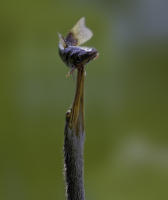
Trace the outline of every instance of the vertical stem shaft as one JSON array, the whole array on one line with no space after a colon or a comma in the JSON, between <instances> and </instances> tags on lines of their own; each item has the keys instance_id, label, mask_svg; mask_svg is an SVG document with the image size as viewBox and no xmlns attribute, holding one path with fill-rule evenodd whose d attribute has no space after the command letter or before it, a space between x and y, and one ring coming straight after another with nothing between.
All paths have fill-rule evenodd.
<instances>
[{"instance_id":1,"label":"vertical stem shaft","mask_svg":"<svg viewBox=\"0 0 168 200\"><path fill-rule=\"evenodd\" d=\"M75 96L71 112L68 112L66 116L65 132L64 147L64 156L65 172L66 186L67 200L85 200L84 186L83 173L83 160L84 138L85 134L84 129L84 68L82 67L78 69L77 81L76 90Z\"/></svg>"}]
</instances>

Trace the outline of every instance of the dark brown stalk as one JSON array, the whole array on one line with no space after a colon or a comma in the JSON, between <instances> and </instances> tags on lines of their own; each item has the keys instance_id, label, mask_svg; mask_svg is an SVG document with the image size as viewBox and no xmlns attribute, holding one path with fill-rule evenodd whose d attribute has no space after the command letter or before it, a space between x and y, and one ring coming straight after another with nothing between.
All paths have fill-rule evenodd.
<instances>
[{"instance_id":1,"label":"dark brown stalk","mask_svg":"<svg viewBox=\"0 0 168 200\"><path fill-rule=\"evenodd\" d=\"M83 166L83 159L84 139L85 135L84 126L84 68L82 65L78 70L76 86L76 91L75 96L71 110L69 110L66 114L65 130L64 147L64 158L65 172L66 190L67 200L85 200L84 184L83 175L84 177Z\"/></svg>"}]
</instances>

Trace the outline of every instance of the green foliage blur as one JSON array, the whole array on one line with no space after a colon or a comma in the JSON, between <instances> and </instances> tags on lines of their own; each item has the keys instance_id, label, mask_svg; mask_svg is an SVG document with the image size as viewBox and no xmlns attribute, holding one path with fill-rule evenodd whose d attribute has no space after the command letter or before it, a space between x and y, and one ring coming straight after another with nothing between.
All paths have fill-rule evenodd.
<instances>
[{"instance_id":1,"label":"green foliage blur","mask_svg":"<svg viewBox=\"0 0 168 200\"><path fill-rule=\"evenodd\" d=\"M167 12L166 1L137 0L133 1L114 1L103 0L83 1L33 0L25 1L18 0L14 1L4 1L1 6L0 18L1 26L0 36L1 40L1 51L0 60L1 64L0 93L0 200L65 200L65 190L63 172L63 146L65 113L71 104L74 96L75 81L71 78L65 79L68 69L58 56L58 40L57 31L65 35L80 18L86 16L86 25L93 30L94 36L86 45L96 47L100 54L98 59L88 64L86 68L87 73L85 84L85 117L86 131L85 154L85 178L86 200L168 200L168 70L167 66L168 38Z\"/></svg>"}]
</instances>

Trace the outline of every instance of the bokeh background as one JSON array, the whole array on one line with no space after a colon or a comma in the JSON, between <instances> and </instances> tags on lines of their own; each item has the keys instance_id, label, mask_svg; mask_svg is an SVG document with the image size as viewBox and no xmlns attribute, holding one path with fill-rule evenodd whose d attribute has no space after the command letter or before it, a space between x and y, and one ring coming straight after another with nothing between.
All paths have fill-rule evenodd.
<instances>
[{"instance_id":1,"label":"bokeh background","mask_svg":"<svg viewBox=\"0 0 168 200\"><path fill-rule=\"evenodd\" d=\"M168 199L168 71L167 67L168 53L168 0L137 0L131 1L101 0L69 1L47 0L8 1L1 2L0 23L1 48L0 57L1 66L0 89L0 200L65 200L65 192L63 172L63 138L65 113L71 104L73 99L75 82L72 78L66 79L65 76L68 70L58 56L58 41L57 32L66 34L79 18L85 16L87 25L94 31L94 37L85 45L96 47L100 53L99 59L88 64L85 86L85 109L86 131L85 154L85 184L87 200L164 200Z\"/></svg>"}]
</instances>

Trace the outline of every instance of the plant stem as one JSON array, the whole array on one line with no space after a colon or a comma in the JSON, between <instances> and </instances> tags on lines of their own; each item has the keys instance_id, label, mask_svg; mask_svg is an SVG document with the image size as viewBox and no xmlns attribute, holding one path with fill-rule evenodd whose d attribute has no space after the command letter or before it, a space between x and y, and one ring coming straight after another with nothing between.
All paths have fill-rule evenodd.
<instances>
[{"instance_id":1,"label":"plant stem","mask_svg":"<svg viewBox=\"0 0 168 200\"><path fill-rule=\"evenodd\" d=\"M75 98L74 99L72 109L66 113L65 132L64 131L65 136L64 141L64 158L65 172L66 186L66 190L67 200L85 200L84 183L83 159L84 139L85 135L84 126L84 68L82 65L78 70L76 86Z\"/></svg>"}]
</instances>

